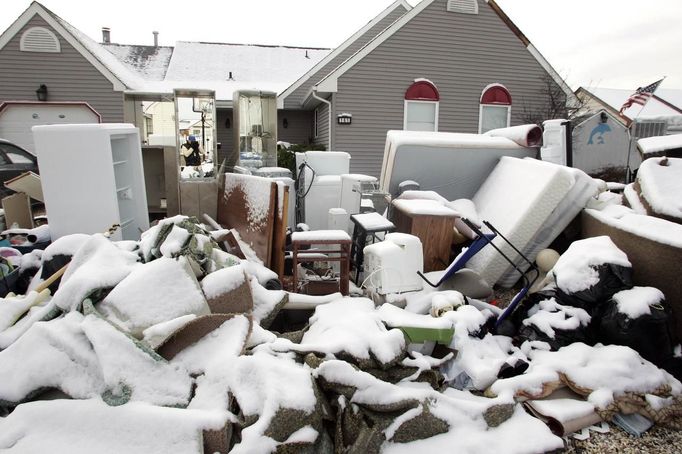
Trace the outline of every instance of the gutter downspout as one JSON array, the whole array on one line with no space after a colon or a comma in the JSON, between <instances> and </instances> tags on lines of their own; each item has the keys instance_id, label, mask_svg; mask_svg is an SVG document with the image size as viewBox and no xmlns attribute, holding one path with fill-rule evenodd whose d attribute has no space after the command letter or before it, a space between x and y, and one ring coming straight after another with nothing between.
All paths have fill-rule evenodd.
<instances>
[{"instance_id":1,"label":"gutter downspout","mask_svg":"<svg viewBox=\"0 0 682 454\"><path fill-rule=\"evenodd\" d=\"M328 105L328 144L327 151L331 151L332 149L332 103L329 101L318 96L317 93L317 86L314 86L312 90L312 97Z\"/></svg>"}]
</instances>

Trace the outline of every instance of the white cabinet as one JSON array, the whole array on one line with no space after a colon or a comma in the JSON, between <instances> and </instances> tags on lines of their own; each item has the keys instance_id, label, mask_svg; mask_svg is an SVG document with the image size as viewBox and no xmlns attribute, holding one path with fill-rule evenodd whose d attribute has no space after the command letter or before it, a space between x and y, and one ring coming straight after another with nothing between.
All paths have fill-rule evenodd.
<instances>
[{"instance_id":1,"label":"white cabinet","mask_svg":"<svg viewBox=\"0 0 682 454\"><path fill-rule=\"evenodd\" d=\"M72 124L40 126L33 127L34 138L49 225L53 239L73 233L91 233L104 232L114 223L121 226L112 238L116 240L139 240L141 232L149 228L149 224L139 132L132 124Z\"/></svg>"}]
</instances>

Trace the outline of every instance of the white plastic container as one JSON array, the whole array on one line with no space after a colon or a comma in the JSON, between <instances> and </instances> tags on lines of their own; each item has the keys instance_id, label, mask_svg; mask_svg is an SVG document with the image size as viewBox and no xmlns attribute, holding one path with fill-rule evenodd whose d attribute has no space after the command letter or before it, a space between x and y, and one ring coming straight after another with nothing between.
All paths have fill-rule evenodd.
<instances>
[{"instance_id":1,"label":"white plastic container","mask_svg":"<svg viewBox=\"0 0 682 454\"><path fill-rule=\"evenodd\" d=\"M366 286L372 288L378 293L383 295L391 293L398 293L410 291L417 291L422 289L422 280L416 272L423 272L423 257L422 244L418 237L403 233L387 233L384 241L364 247L364 277Z\"/></svg>"},{"instance_id":2,"label":"white plastic container","mask_svg":"<svg viewBox=\"0 0 682 454\"><path fill-rule=\"evenodd\" d=\"M338 208L340 203L341 179L339 175L324 175L326 176L315 177L308 191L308 184L306 183L307 196L304 198L305 210L305 223L309 226L311 230L323 230L327 229L329 209Z\"/></svg>"},{"instance_id":3,"label":"white plastic container","mask_svg":"<svg viewBox=\"0 0 682 454\"><path fill-rule=\"evenodd\" d=\"M544 131L543 132L543 145L540 152L542 161L546 161L561 165L566 165L566 120L557 119L559 120L550 120L543 122Z\"/></svg>"}]
</instances>

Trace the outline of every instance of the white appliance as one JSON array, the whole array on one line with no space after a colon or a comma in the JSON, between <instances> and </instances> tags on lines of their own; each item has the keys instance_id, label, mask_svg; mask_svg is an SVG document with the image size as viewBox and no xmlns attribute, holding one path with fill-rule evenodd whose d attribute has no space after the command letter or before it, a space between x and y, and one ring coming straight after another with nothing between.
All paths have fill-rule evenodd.
<instances>
[{"instance_id":1,"label":"white appliance","mask_svg":"<svg viewBox=\"0 0 682 454\"><path fill-rule=\"evenodd\" d=\"M297 175L299 179L299 189L298 196L303 197L304 215L304 222L313 230L322 230L327 228L328 214L330 209L340 207L341 175L349 173L350 161L350 156L347 152L329 151L310 151L296 154L297 168ZM301 164L306 164L301 171Z\"/></svg>"},{"instance_id":2,"label":"white appliance","mask_svg":"<svg viewBox=\"0 0 682 454\"><path fill-rule=\"evenodd\" d=\"M121 226L111 238L115 240L139 240L141 232L149 229L149 222L140 141L138 129L130 124L70 124L58 125L34 126L33 132L46 208L52 239L75 233L93 234L107 231L114 223Z\"/></svg>"},{"instance_id":3,"label":"white appliance","mask_svg":"<svg viewBox=\"0 0 682 454\"><path fill-rule=\"evenodd\" d=\"M423 272L423 257L422 244L418 237L403 233L388 233L383 241L369 245L364 248L364 274L365 284L368 288L372 288L379 294L397 293L411 291L418 291L422 289L422 280L416 272Z\"/></svg>"},{"instance_id":4,"label":"white appliance","mask_svg":"<svg viewBox=\"0 0 682 454\"><path fill-rule=\"evenodd\" d=\"M541 160L561 165L566 165L567 130L567 121L562 119L543 121L543 145L540 151Z\"/></svg>"},{"instance_id":5,"label":"white appliance","mask_svg":"<svg viewBox=\"0 0 682 454\"><path fill-rule=\"evenodd\" d=\"M363 184L377 183L377 178L372 176L360 174L343 174L341 177L341 190L340 207L344 209L349 215L356 214L361 212L362 186ZM352 235L353 225L349 220L348 225L343 229Z\"/></svg>"}]
</instances>

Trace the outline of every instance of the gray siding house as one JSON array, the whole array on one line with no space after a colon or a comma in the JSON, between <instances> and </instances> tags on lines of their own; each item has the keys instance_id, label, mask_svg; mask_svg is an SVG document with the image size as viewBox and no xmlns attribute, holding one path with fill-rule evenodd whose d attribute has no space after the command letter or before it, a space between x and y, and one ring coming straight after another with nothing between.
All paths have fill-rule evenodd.
<instances>
[{"instance_id":1,"label":"gray siding house","mask_svg":"<svg viewBox=\"0 0 682 454\"><path fill-rule=\"evenodd\" d=\"M109 42L108 31L99 44L35 1L0 37L0 136L8 116L3 113L19 103L37 108L52 104L76 104L95 112L103 122L132 122L142 129L146 120L139 106L146 101L172 101L174 88L214 90L217 108L216 135L222 146L218 158L232 164L237 158L232 146L232 92L238 89L256 89L278 92L278 139L286 142L323 145L327 149L351 152L351 171L379 176L386 131L393 129L411 129L477 133L494 127L524 123L524 113L547 102L547 81L572 98L570 89L493 0L424 0L413 8L403 0L397 0L335 49L178 42L174 47L150 46L123 46ZM46 101L36 101L36 89L45 84L49 94ZM189 65L187 60L197 53L203 56Z\"/></svg>"},{"instance_id":2,"label":"gray siding house","mask_svg":"<svg viewBox=\"0 0 682 454\"><path fill-rule=\"evenodd\" d=\"M285 91L281 96L284 106L292 106L291 101L297 102L300 108L315 108L320 125L315 140L325 144L331 149L346 151L352 154L351 171L376 175L380 173L386 131L393 129L409 129L406 94L414 83L425 80L437 90L437 100L431 99L426 102L436 102L434 129L440 131L473 133L480 132L483 93L492 85L502 85L510 96L509 103L500 103L507 106L507 125L523 124L524 113L538 109L547 101L547 80L554 84L566 94L567 99L572 98L571 90L496 4L491 0L424 0L391 24L349 58L326 74L327 67L308 77L308 93L301 99L301 88ZM351 114L351 124L340 124L336 119L341 114Z\"/></svg>"}]
</instances>

